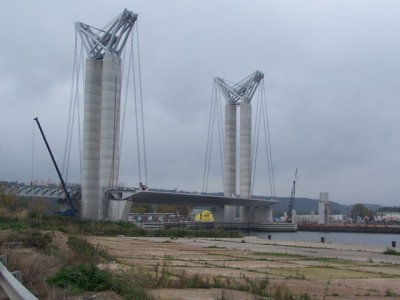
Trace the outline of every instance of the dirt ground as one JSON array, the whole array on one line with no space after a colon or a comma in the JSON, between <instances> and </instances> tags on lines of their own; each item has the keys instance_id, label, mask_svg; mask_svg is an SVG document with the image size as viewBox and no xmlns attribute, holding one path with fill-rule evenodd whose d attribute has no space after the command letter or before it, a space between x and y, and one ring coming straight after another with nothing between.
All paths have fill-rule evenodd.
<instances>
[{"instance_id":1,"label":"dirt ground","mask_svg":"<svg viewBox=\"0 0 400 300\"><path fill-rule=\"evenodd\" d=\"M271 291L284 287L288 289L296 296L307 294L313 299L377 299L390 296L390 299L400 299L400 256L382 254L386 247L316 243L266 240L250 237L235 239L189 238L172 239L168 238L149 238L86 236L85 238L94 245L105 249L118 260L106 267L120 270L130 266L141 267L151 273L165 265L170 274L184 274L188 276L198 275L212 282L218 280L235 282L245 278L255 281L268 278ZM44 280L43 274L49 275L61 267L56 259L47 255L41 255L33 249L24 248L6 249L3 244L1 251L10 253L9 262L19 266L32 284L28 289L35 293L35 282ZM157 299L213 299L262 299L248 292L214 288L210 289L155 289L148 291ZM122 299L117 294L110 292L92 293L76 296L66 295L60 298L60 294L52 296L53 292L49 290L47 299ZM67 235L60 232L52 232L53 242L61 249L68 249L66 245ZM23 269L23 265L31 267Z\"/></svg>"},{"instance_id":2,"label":"dirt ground","mask_svg":"<svg viewBox=\"0 0 400 300\"><path fill-rule=\"evenodd\" d=\"M281 286L285 286L291 290L292 294L299 295L306 293L313 299L379 299L388 295L393 299L400 299L400 256L385 255L381 253L387 248L361 245L360 246L322 243L301 243L256 239L258 238L226 239L197 239L143 238L115 237L92 237L87 239L94 244L104 248L117 258L120 263L128 265L141 265L152 270L166 262L171 273L180 273L184 271L189 275L198 274L209 279L218 278L239 279L245 277L255 279L269 277L271 289ZM187 290L157 289L150 292L157 299L256 299L249 293L229 290L213 289L191 289Z\"/></svg>"}]
</instances>

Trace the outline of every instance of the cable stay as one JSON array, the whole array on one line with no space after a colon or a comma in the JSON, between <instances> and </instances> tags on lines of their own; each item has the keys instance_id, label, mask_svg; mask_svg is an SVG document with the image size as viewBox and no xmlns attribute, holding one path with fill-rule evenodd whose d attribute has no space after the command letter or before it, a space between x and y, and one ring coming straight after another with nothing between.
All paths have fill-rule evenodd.
<instances>
[{"instance_id":1,"label":"cable stay","mask_svg":"<svg viewBox=\"0 0 400 300\"><path fill-rule=\"evenodd\" d=\"M256 181L256 171L258 164L257 165L258 154L259 156L260 136L262 132L264 136L265 149L268 177L268 183L271 196L274 200L276 198L274 176L271 144L268 114L267 104L265 92L265 84L263 80L261 83L261 87L258 92L257 107L255 122L255 126L253 144L253 163L252 167L253 175L252 192L254 189L254 184Z\"/></svg>"},{"instance_id":2,"label":"cable stay","mask_svg":"<svg viewBox=\"0 0 400 300\"><path fill-rule=\"evenodd\" d=\"M83 85L83 76L79 76L84 73L83 52L83 45L80 45L80 50L78 54L78 46L77 35L75 32L75 37L74 58L72 70L72 77L70 93L70 100L67 127L62 167L61 172L66 182L68 182L70 161L72 145L73 141L74 131L75 126L77 126L78 136L78 148L80 168L79 170L80 178L82 169L81 164L81 132L80 109L80 92L80 77L82 77L82 87Z\"/></svg>"},{"instance_id":3,"label":"cable stay","mask_svg":"<svg viewBox=\"0 0 400 300\"><path fill-rule=\"evenodd\" d=\"M204 168L203 177L202 193L207 193L208 189L209 173L210 173L211 159L213 146L214 132L215 124L217 123L218 134L217 138L218 138L221 173L222 173L222 182L224 182L223 157L224 148L223 143L223 131L224 131L222 119L222 112L221 103L218 91L217 84L214 79L214 83L212 93L210 109L210 114L208 128L208 132L206 148L206 155Z\"/></svg>"},{"instance_id":4,"label":"cable stay","mask_svg":"<svg viewBox=\"0 0 400 300\"><path fill-rule=\"evenodd\" d=\"M148 186L147 158L145 134L144 111L142 84L141 74L139 33L138 28L138 21L136 21L136 31L132 33L130 40L129 55L128 53L129 58L126 60L128 63L126 72L123 73L126 78L124 105L122 112L121 134L120 141L120 149L122 149L127 118L126 117L126 113L128 105L128 99L130 99L131 86L133 89L133 95L132 93L134 107L135 125L135 135L137 160L138 180L140 184ZM134 43L135 34L136 32L136 46ZM128 52L127 48L124 52Z\"/></svg>"}]
</instances>

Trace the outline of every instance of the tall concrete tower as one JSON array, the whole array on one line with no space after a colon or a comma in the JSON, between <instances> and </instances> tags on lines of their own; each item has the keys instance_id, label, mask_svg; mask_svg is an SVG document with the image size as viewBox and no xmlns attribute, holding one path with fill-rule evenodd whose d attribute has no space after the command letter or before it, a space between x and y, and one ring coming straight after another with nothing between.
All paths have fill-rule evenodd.
<instances>
[{"instance_id":1,"label":"tall concrete tower","mask_svg":"<svg viewBox=\"0 0 400 300\"><path fill-rule=\"evenodd\" d=\"M230 84L222 78L216 77L215 81L223 95L226 101L225 110L225 129L224 152L224 196L231 197L236 194L236 187L237 143L237 107L240 107L240 196L244 198L251 198L251 184L252 180L251 175L252 164L251 151L252 118L251 101L258 86L265 74L257 71L236 84ZM236 218L236 207L232 206L224 206L224 222L233 222ZM247 207L241 207L240 219L243 223L248 219Z\"/></svg>"},{"instance_id":2,"label":"tall concrete tower","mask_svg":"<svg viewBox=\"0 0 400 300\"><path fill-rule=\"evenodd\" d=\"M319 208L318 223L321 224L329 224L329 217L330 211L329 206L329 193L327 192L320 192Z\"/></svg>"},{"instance_id":3,"label":"tall concrete tower","mask_svg":"<svg viewBox=\"0 0 400 300\"><path fill-rule=\"evenodd\" d=\"M81 216L90 219L103 219L107 217L108 205L104 196L104 189L115 187L118 181L119 164L120 106L121 84L121 54L133 26L137 19L137 15L125 9L125 10L104 28L100 29L79 22L75 23L75 27L80 36L87 53L85 78L84 103L83 143L82 162L82 183Z\"/></svg>"}]
</instances>

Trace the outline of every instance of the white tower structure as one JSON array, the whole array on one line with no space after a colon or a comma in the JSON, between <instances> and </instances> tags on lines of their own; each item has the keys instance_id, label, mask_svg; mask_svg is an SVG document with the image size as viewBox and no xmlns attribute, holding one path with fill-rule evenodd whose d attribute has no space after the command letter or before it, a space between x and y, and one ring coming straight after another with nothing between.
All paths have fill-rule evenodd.
<instances>
[{"instance_id":1,"label":"white tower structure","mask_svg":"<svg viewBox=\"0 0 400 300\"><path fill-rule=\"evenodd\" d=\"M329 213L330 215L329 208L329 193L327 192L320 192L319 209L318 223L321 224L329 224Z\"/></svg>"},{"instance_id":2,"label":"white tower structure","mask_svg":"<svg viewBox=\"0 0 400 300\"><path fill-rule=\"evenodd\" d=\"M121 83L121 53L126 43L128 37L138 16L126 9L104 28L100 29L79 22L75 23L75 27L80 36L87 53L85 80L84 103L83 145L82 162L82 183L81 216L90 219L103 219L107 217L108 207L105 197L105 189L115 187L118 181L119 165L120 105Z\"/></svg>"},{"instance_id":3,"label":"white tower structure","mask_svg":"<svg viewBox=\"0 0 400 300\"><path fill-rule=\"evenodd\" d=\"M252 170L251 146L252 116L251 101L258 86L265 74L257 71L252 74L237 84L230 85L222 78L216 77L215 80L226 100L225 111L225 130L224 153L224 196L231 197L236 194L236 176L237 152L236 148L237 140L237 107L240 106L240 197L247 198L251 198L251 184L252 180L251 176ZM236 218L236 207L230 206L225 206L224 211L224 222L233 222ZM242 222L248 221L249 215L247 206L241 208L240 218Z\"/></svg>"}]
</instances>

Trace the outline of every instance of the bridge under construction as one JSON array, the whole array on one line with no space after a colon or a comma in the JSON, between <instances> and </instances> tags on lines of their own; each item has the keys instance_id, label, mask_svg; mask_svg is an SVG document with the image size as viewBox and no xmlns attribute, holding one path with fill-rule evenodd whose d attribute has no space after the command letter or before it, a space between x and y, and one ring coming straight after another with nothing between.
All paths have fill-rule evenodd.
<instances>
[{"instance_id":1,"label":"bridge under construction","mask_svg":"<svg viewBox=\"0 0 400 300\"><path fill-rule=\"evenodd\" d=\"M223 186L224 196L216 196L208 194L155 192L146 188L133 189L119 188L118 177L119 173L122 132L121 102L123 69L123 60L121 55L134 28L138 15L126 9L103 29L80 22L75 22L75 28L86 53L84 81L84 113L83 120L81 196L80 214L82 218L97 220L127 220L132 203L161 204L174 204L195 206L204 205L211 207L216 222L265 222L272 221L271 206L276 203L273 190L271 200L252 199L253 186L254 152L252 148L252 99L264 77L263 73L257 71L238 83L233 83L216 76L213 82L226 101L225 109ZM240 110L240 132L238 133L237 110ZM145 171L144 186L148 186L146 166ZM239 156L236 147L239 136ZM239 178L239 193L237 193L237 178ZM235 172L240 165L240 173Z\"/></svg>"}]
</instances>

